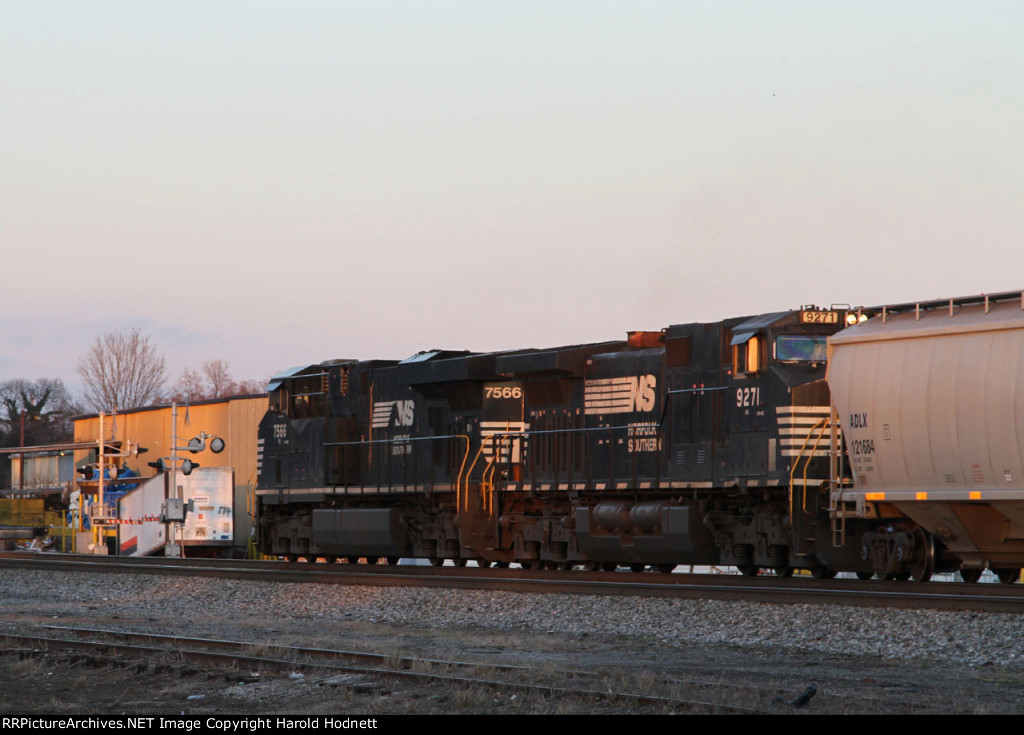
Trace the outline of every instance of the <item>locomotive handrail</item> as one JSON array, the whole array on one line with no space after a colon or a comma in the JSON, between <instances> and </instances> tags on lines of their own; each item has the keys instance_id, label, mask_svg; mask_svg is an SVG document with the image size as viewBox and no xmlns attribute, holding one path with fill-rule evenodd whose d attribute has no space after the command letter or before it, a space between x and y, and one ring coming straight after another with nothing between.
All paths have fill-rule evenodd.
<instances>
[{"instance_id":1,"label":"locomotive handrail","mask_svg":"<svg viewBox=\"0 0 1024 735\"><path fill-rule=\"evenodd\" d=\"M806 490L807 474L810 460L820 441L824 431L829 422L829 419L822 419L810 427L794 462L790 470L789 491L789 514L792 519L793 514L794 476L807 447L815 430L819 432L818 437L810 456L805 459L803 480L804 486L804 504L806 503ZM805 504L803 509L806 514Z\"/></svg>"},{"instance_id":2,"label":"locomotive handrail","mask_svg":"<svg viewBox=\"0 0 1024 735\"><path fill-rule=\"evenodd\" d=\"M394 439L363 440L359 441L337 442L324 442L322 446L356 446L372 444L406 443L420 441L426 441L440 439L455 439L462 438L469 439L468 435L460 434L452 435L438 435L422 437L410 437Z\"/></svg>"},{"instance_id":3,"label":"locomotive handrail","mask_svg":"<svg viewBox=\"0 0 1024 735\"><path fill-rule=\"evenodd\" d=\"M501 440L484 470L483 474L481 491L486 505L486 509L489 514L493 511L493 478L498 466L501 461L501 453L504 447L504 440L508 438L509 444L509 461L511 464L512 448L515 440L512 434L504 434L496 436Z\"/></svg>"},{"instance_id":4,"label":"locomotive handrail","mask_svg":"<svg viewBox=\"0 0 1024 735\"><path fill-rule=\"evenodd\" d=\"M483 437L479 448L465 476L466 484L466 493L460 498L460 510L462 506L462 497L464 497L466 504L464 510L468 510L468 483L476 464L489 443L493 446L499 439L502 443L497 445L492 451L492 455L485 466L481 477L482 491L486 496L488 485L493 485L492 479L498 464L501 460L501 453L503 448L504 440L508 439L511 444L516 436L521 436L521 433L513 432L500 432Z\"/></svg>"},{"instance_id":5,"label":"locomotive handrail","mask_svg":"<svg viewBox=\"0 0 1024 735\"><path fill-rule=\"evenodd\" d=\"M669 390L665 392L666 399L663 403L661 414L657 426L662 427L668 414L670 400L674 395L678 395L696 393L702 394L705 392L713 392L731 390L731 387L723 386L714 386L712 387L703 387L679 389Z\"/></svg>"},{"instance_id":6,"label":"locomotive handrail","mask_svg":"<svg viewBox=\"0 0 1024 735\"><path fill-rule=\"evenodd\" d=\"M484 450L485 446L495 435L490 435L483 438L477 452L474 456L473 460L466 472L466 477L467 485L468 487L468 481L480 457ZM461 472L460 474L460 480L461 478Z\"/></svg>"},{"instance_id":7,"label":"locomotive handrail","mask_svg":"<svg viewBox=\"0 0 1024 735\"><path fill-rule=\"evenodd\" d=\"M323 447L359 446L379 444L404 444L408 443L438 440L460 439L465 441L465 448L456 481L456 489L457 495L470 450L470 436L463 434L453 434L451 435L440 435L424 437L408 437L397 439L385 439L336 442L324 442ZM388 469L390 477L390 463ZM389 480L388 487L392 487Z\"/></svg>"},{"instance_id":8,"label":"locomotive handrail","mask_svg":"<svg viewBox=\"0 0 1024 735\"><path fill-rule=\"evenodd\" d=\"M806 505L807 493L807 480L810 462L824 437L831 419L822 419L821 423L821 427L818 432L818 436L810 452L810 454L804 463L803 482L803 505L802 509L805 514L810 514L807 509Z\"/></svg>"},{"instance_id":9,"label":"locomotive handrail","mask_svg":"<svg viewBox=\"0 0 1024 735\"><path fill-rule=\"evenodd\" d=\"M597 432L611 434L617 432L645 429L664 430L662 423L649 422L640 424L594 427L575 427L571 428L497 432L482 437L477 451L470 462L471 442L469 435L459 434L334 442L322 442L323 447L354 447L376 445L391 445L450 439L463 440L465 447L455 483L459 512L468 510L469 482L478 462L488 446L494 447L494 453L485 466L482 481L492 483L500 462L504 461L502 455L506 442L511 447L517 439L528 445L531 438L548 435L583 435ZM391 467L390 462L386 469L388 477L377 479L386 479L386 485L391 488ZM717 387L696 390L719 390ZM614 473L613 467L609 464L609 472ZM639 458L634 457L634 464ZM633 474L637 471L634 465ZM614 478L610 474L609 481Z\"/></svg>"},{"instance_id":10,"label":"locomotive handrail","mask_svg":"<svg viewBox=\"0 0 1024 735\"><path fill-rule=\"evenodd\" d=\"M471 475L487 440L493 440L499 438L507 438L511 441L524 440L527 446L533 437L548 435L578 435L595 432L599 432L611 434L615 431L633 431L650 428L660 430L664 428L661 423L653 423L598 427L577 427L561 429L532 430L520 431L498 432L485 437L469 471ZM492 476L497 466L491 467L501 458L497 453L488 464ZM632 476L635 483L636 479L636 466L640 458L636 453L633 457L633 465ZM609 483L614 482L614 466L609 462ZM660 462L657 467L657 482L660 482L662 468ZM570 463L569 473L571 485L572 467ZM584 463L584 475L587 467Z\"/></svg>"},{"instance_id":11,"label":"locomotive handrail","mask_svg":"<svg viewBox=\"0 0 1024 735\"><path fill-rule=\"evenodd\" d=\"M453 438L460 438L465 440L465 450L456 480L456 494L457 508L460 501L459 499L462 476L463 471L464 471L470 450L470 437L467 435L454 435Z\"/></svg>"},{"instance_id":12,"label":"locomotive handrail","mask_svg":"<svg viewBox=\"0 0 1024 735\"><path fill-rule=\"evenodd\" d=\"M649 428L659 428L661 425L657 423L648 423L646 424L637 424L617 426L597 427L579 427L563 429L539 430L530 430L519 432L512 431L508 432L498 432L489 436L528 436L550 434L567 433L598 432L596 431L606 432L611 430L626 429Z\"/></svg>"},{"instance_id":13,"label":"locomotive handrail","mask_svg":"<svg viewBox=\"0 0 1024 735\"><path fill-rule=\"evenodd\" d=\"M465 474L465 480L466 488L464 494L462 490L462 474L461 469L457 485L457 501L460 512L464 511L468 511L468 490L469 480L476 465L488 441L500 435L495 434L483 437L477 452L474 456L473 460Z\"/></svg>"},{"instance_id":14,"label":"locomotive handrail","mask_svg":"<svg viewBox=\"0 0 1024 735\"><path fill-rule=\"evenodd\" d=\"M710 386L706 387L702 387L683 389L666 390L666 395L671 395L697 392L701 393L706 391L709 392L717 391L732 390L732 387L728 386Z\"/></svg>"}]
</instances>

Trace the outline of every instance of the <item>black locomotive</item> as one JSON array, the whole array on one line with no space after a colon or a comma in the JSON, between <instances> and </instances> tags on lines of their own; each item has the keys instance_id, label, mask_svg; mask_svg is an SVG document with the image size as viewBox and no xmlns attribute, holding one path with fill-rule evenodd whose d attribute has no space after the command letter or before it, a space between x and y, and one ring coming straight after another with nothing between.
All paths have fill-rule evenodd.
<instances>
[{"instance_id":1,"label":"black locomotive","mask_svg":"<svg viewBox=\"0 0 1024 735\"><path fill-rule=\"evenodd\" d=\"M868 575L880 570L877 560L866 559L858 540L887 519L844 519L832 490L846 482L840 434L833 424L825 375L827 337L843 327L852 310L809 308L629 334L625 341L492 353L427 351L399 362L334 360L291 370L275 377L259 435L258 546L263 553L291 558L420 558L530 567L647 568L669 570L676 565L732 564L748 575L768 567L785 576L800 568L825 577L843 569Z\"/></svg>"}]
</instances>

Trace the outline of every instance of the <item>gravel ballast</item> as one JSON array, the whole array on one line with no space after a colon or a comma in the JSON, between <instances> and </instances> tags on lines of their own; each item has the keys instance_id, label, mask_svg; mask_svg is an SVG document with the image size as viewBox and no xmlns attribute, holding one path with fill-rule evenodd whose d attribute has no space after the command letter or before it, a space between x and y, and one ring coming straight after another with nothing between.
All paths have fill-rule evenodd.
<instances>
[{"instance_id":1,"label":"gravel ballast","mask_svg":"<svg viewBox=\"0 0 1024 735\"><path fill-rule=\"evenodd\" d=\"M498 632L526 631L564 636L625 636L647 639L661 646L724 645L793 652L864 655L886 660L924 659L970 666L1021 667L1024 618L1010 614L711 601L407 588L275 583L183 577L1 570L0 620L9 629L21 618L94 620L97 627L134 623L151 619L180 619L187 624L184 634L213 635L242 640L260 633L237 620L285 621L329 631L333 623L371 623L439 631L470 628Z\"/></svg>"}]
</instances>

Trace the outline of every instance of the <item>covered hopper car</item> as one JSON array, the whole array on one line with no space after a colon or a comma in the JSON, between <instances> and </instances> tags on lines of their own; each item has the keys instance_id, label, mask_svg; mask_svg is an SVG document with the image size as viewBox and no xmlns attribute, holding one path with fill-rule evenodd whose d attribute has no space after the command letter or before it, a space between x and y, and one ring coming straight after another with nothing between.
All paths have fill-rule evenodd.
<instances>
[{"instance_id":1,"label":"covered hopper car","mask_svg":"<svg viewBox=\"0 0 1024 735\"><path fill-rule=\"evenodd\" d=\"M915 557L924 577L931 568L958 568L964 580L975 581L987 566L1003 581L1016 581L1024 564L1024 295L1012 293L886 307L876 318L835 335L830 341L829 385L846 441L852 481L834 489L836 504L852 517L901 517L901 523L858 539L867 554L873 556L877 568L896 571L908 554Z\"/></svg>"},{"instance_id":2,"label":"covered hopper car","mask_svg":"<svg viewBox=\"0 0 1024 735\"><path fill-rule=\"evenodd\" d=\"M631 333L622 341L489 353L427 351L402 361L336 360L295 368L275 377L269 387L271 405L259 428L258 545L263 553L291 558L423 559L538 568L672 569L677 565L734 565L746 575L769 569L784 577L801 568L823 578L844 570L863 576L929 578L934 571L961 569L968 580L987 565L1010 581L1024 565L1021 441L1024 431L1021 298L1018 294L902 307L858 310L816 307ZM999 333L985 355L962 332ZM922 441L949 463L927 470ZM989 411L973 423L959 420L979 400ZM918 409L912 402L940 395L941 407Z\"/></svg>"}]
</instances>

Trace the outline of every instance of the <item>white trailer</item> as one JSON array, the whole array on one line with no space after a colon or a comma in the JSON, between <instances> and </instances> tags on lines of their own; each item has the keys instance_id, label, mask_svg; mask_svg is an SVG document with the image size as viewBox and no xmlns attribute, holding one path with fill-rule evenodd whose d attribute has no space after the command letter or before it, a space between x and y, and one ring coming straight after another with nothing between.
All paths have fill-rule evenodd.
<instances>
[{"instance_id":1,"label":"white trailer","mask_svg":"<svg viewBox=\"0 0 1024 735\"><path fill-rule=\"evenodd\" d=\"M180 496L193 509L187 514L184 525L184 543L186 547L201 547L205 550L231 547L234 539L233 472L232 468L196 468L188 477L180 472L173 473L176 485L182 488ZM118 503L118 554L134 556L152 555L162 551L166 542L167 525L161 522L165 500L169 496L175 497L171 471L150 478L136 489L126 494Z\"/></svg>"}]
</instances>

